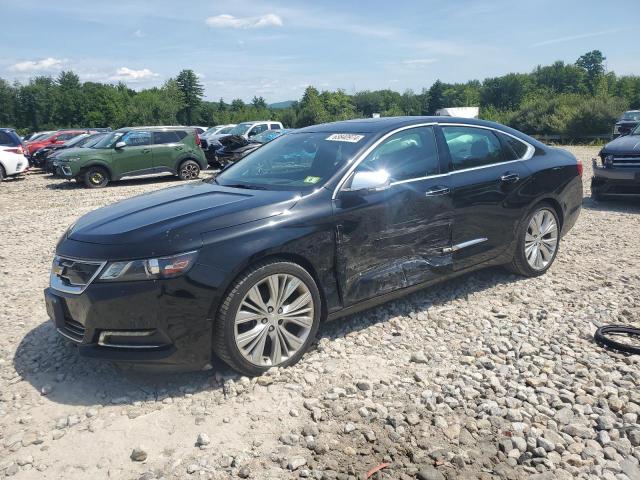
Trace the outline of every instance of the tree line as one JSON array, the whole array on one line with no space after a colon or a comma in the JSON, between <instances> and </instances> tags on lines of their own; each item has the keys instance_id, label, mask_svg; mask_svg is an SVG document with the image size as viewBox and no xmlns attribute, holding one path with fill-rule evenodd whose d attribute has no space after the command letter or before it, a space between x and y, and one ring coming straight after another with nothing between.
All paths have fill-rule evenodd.
<instances>
[{"instance_id":1,"label":"tree line","mask_svg":"<svg viewBox=\"0 0 640 480\"><path fill-rule=\"evenodd\" d=\"M506 75L463 83L445 83L438 80L418 93L408 89L402 93L386 89L348 94L343 90L321 91L311 86L307 87L301 98L286 108L270 109L264 98L255 96L249 104L240 99L214 102L203 100L204 89L193 70L184 70L161 86L135 91L127 87L124 83L112 84L84 82L72 71L63 71L57 77L39 76L24 84L16 82L12 84L0 78L0 126L11 126L23 132L73 127L87 127L185 124L190 125L216 125L259 119L280 120L285 126L297 128L324 122L371 116L375 113L385 116L404 115L432 115L442 107L480 106L480 118L498 121L530 134L557 134L575 137L610 132L612 125L625 109L640 108L640 76L621 76L605 71L603 54L596 50L583 55L574 63L556 62L551 65L536 67L531 73L510 73Z\"/></svg>"}]
</instances>

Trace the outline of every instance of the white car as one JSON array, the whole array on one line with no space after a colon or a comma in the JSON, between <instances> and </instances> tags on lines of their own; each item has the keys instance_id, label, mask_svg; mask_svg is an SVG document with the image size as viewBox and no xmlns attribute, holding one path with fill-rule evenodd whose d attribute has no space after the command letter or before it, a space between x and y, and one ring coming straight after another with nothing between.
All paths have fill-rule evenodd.
<instances>
[{"instance_id":1,"label":"white car","mask_svg":"<svg viewBox=\"0 0 640 480\"><path fill-rule=\"evenodd\" d=\"M21 152L22 146L17 149L13 147L6 147L0 146L0 181L4 180L5 178L22 174L26 171L29 165L28 160L23 153L15 153L17 152Z\"/></svg>"},{"instance_id":2,"label":"white car","mask_svg":"<svg viewBox=\"0 0 640 480\"><path fill-rule=\"evenodd\" d=\"M229 135L238 135L248 139L267 130L281 130L284 128L281 122L269 121L252 121L240 123L228 132Z\"/></svg>"},{"instance_id":3,"label":"white car","mask_svg":"<svg viewBox=\"0 0 640 480\"><path fill-rule=\"evenodd\" d=\"M190 126L190 128L193 128L199 136L206 132L209 128L210 127L200 126Z\"/></svg>"},{"instance_id":4,"label":"white car","mask_svg":"<svg viewBox=\"0 0 640 480\"><path fill-rule=\"evenodd\" d=\"M236 124L229 124L225 125L218 125L211 127L201 135L201 138L206 139L215 135L223 135L229 132L232 128L236 126Z\"/></svg>"}]
</instances>

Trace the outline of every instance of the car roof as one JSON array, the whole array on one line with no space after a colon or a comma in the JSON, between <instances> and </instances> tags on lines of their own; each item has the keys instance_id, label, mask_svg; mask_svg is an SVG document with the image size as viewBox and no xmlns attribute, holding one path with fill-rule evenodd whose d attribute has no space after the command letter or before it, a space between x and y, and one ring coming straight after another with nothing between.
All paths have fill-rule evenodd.
<instances>
[{"instance_id":1,"label":"car roof","mask_svg":"<svg viewBox=\"0 0 640 480\"><path fill-rule=\"evenodd\" d=\"M508 133L521 139L535 146L542 148L545 145L533 138L521 132L504 125L489 121L470 118L443 116L400 116L395 117L367 118L333 122L315 125L299 129L294 133L313 133L317 132L340 133L369 133L376 137L383 135L388 132L404 127L429 123L442 124L458 124L488 127Z\"/></svg>"},{"instance_id":2,"label":"car roof","mask_svg":"<svg viewBox=\"0 0 640 480\"><path fill-rule=\"evenodd\" d=\"M196 127L182 126L138 126L134 127L124 127L117 130L114 132L144 131L163 131L186 130L192 130Z\"/></svg>"},{"instance_id":3,"label":"car roof","mask_svg":"<svg viewBox=\"0 0 640 480\"><path fill-rule=\"evenodd\" d=\"M269 120L259 120L257 121L250 121L240 122L240 124L244 124L245 125L249 124L266 123L280 123L279 121Z\"/></svg>"}]
</instances>

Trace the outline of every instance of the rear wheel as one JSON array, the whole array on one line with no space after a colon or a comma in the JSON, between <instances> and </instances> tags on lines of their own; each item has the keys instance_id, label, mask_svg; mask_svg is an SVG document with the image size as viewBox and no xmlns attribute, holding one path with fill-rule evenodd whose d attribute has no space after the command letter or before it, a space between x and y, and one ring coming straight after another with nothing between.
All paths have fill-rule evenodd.
<instances>
[{"instance_id":1,"label":"rear wheel","mask_svg":"<svg viewBox=\"0 0 640 480\"><path fill-rule=\"evenodd\" d=\"M299 265L284 261L269 261L252 267L235 282L224 300L217 317L214 332L213 348L215 353L235 370L247 375L258 375L273 367L284 367L292 365L300 359L314 339L320 322L321 306L319 290L311 275Z\"/></svg>"},{"instance_id":2,"label":"rear wheel","mask_svg":"<svg viewBox=\"0 0 640 480\"><path fill-rule=\"evenodd\" d=\"M0 163L0 181L3 181L6 177L6 173L3 166Z\"/></svg>"},{"instance_id":3,"label":"rear wheel","mask_svg":"<svg viewBox=\"0 0 640 480\"><path fill-rule=\"evenodd\" d=\"M198 178L200 171L200 166L196 161L192 160L186 160L181 163L178 171L178 175L181 180L192 180Z\"/></svg>"},{"instance_id":4,"label":"rear wheel","mask_svg":"<svg viewBox=\"0 0 640 480\"><path fill-rule=\"evenodd\" d=\"M516 249L513 261L509 266L512 271L525 276L532 277L541 275L550 268L557 254L560 238L560 225L557 214L554 208L547 204L543 204L536 207L527 217L523 223L518 234Z\"/></svg>"},{"instance_id":5,"label":"rear wheel","mask_svg":"<svg viewBox=\"0 0 640 480\"><path fill-rule=\"evenodd\" d=\"M109 182L109 175L107 170L102 167L89 167L83 174L82 176L85 186L89 188L102 188L106 186Z\"/></svg>"}]
</instances>

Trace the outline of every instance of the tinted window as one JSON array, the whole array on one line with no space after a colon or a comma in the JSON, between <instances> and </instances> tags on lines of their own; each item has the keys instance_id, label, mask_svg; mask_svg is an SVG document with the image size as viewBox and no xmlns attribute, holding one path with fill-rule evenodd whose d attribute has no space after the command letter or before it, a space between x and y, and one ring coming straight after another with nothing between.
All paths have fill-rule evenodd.
<instances>
[{"instance_id":1,"label":"tinted window","mask_svg":"<svg viewBox=\"0 0 640 480\"><path fill-rule=\"evenodd\" d=\"M121 141L125 142L129 146L134 146L149 145L151 141L151 134L148 132L132 131L125 134Z\"/></svg>"},{"instance_id":2,"label":"tinted window","mask_svg":"<svg viewBox=\"0 0 640 480\"><path fill-rule=\"evenodd\" d=\"M188 135L187 132L183 131L177 131L173 133L176 135L177 141L181 141L183 139Z\"/></svg>"},{"instance_id":3,"label":"tinted window","mask_svg":"<svg viewBox=\"0 0 640 480\"><path fill-rule=\"evenodd\" d=\"M389 174L392 181L397 181L418 178L439 173L439 160L433 128L429 127L420 127L402 131L394 134L373 150L365 160L357 167L356 171L375 171L384 170Z\"/></svg>"},{"instance_id":4,"label":"tinted window","mask_svg":"<svg viewBox=\"0 0 640 480\"><path fill-rule=\"evenodd\" d=\"M275 123L271 123L269 127L269 129L274 130L280 129L281 128L280 125L279 125Z\"/></svg>"},{"instance_id":5,"label":"tinted window","mask_svg":"<svg viewBox=\"0 0 640 480\"><path fill-rule=\"evenodd\" d=\"M527 154L528 146L520 140L505 134L499 133L498 134L504 145L504 152L506 160L514 160L523 158Z\"/></svg>"},{"instance_id":6,"label":"tinted window","mask_svg":"<svg viewBox=\"0 0 640 480\"><path fill-rule=\"evenodd\" d=\"M502 149L499 140L491 130L479 128L469 127L445 126L442 130L451 155L452 165L453 170L458 170L475 167L493 164L503 161Z\"/></svg>"},{"instance_id":7,"label":"tinted window","mask_svg":"<svg viewBox=\"0 0 640 480\"><path fill-rule=\"evenodd\" d=\"M173 131L169 131L167 132L154 132L153 134L154 140L154 144L163 144L174 143L180 140L178 139L177 132Z\"/></svg>"}]
</instances>

